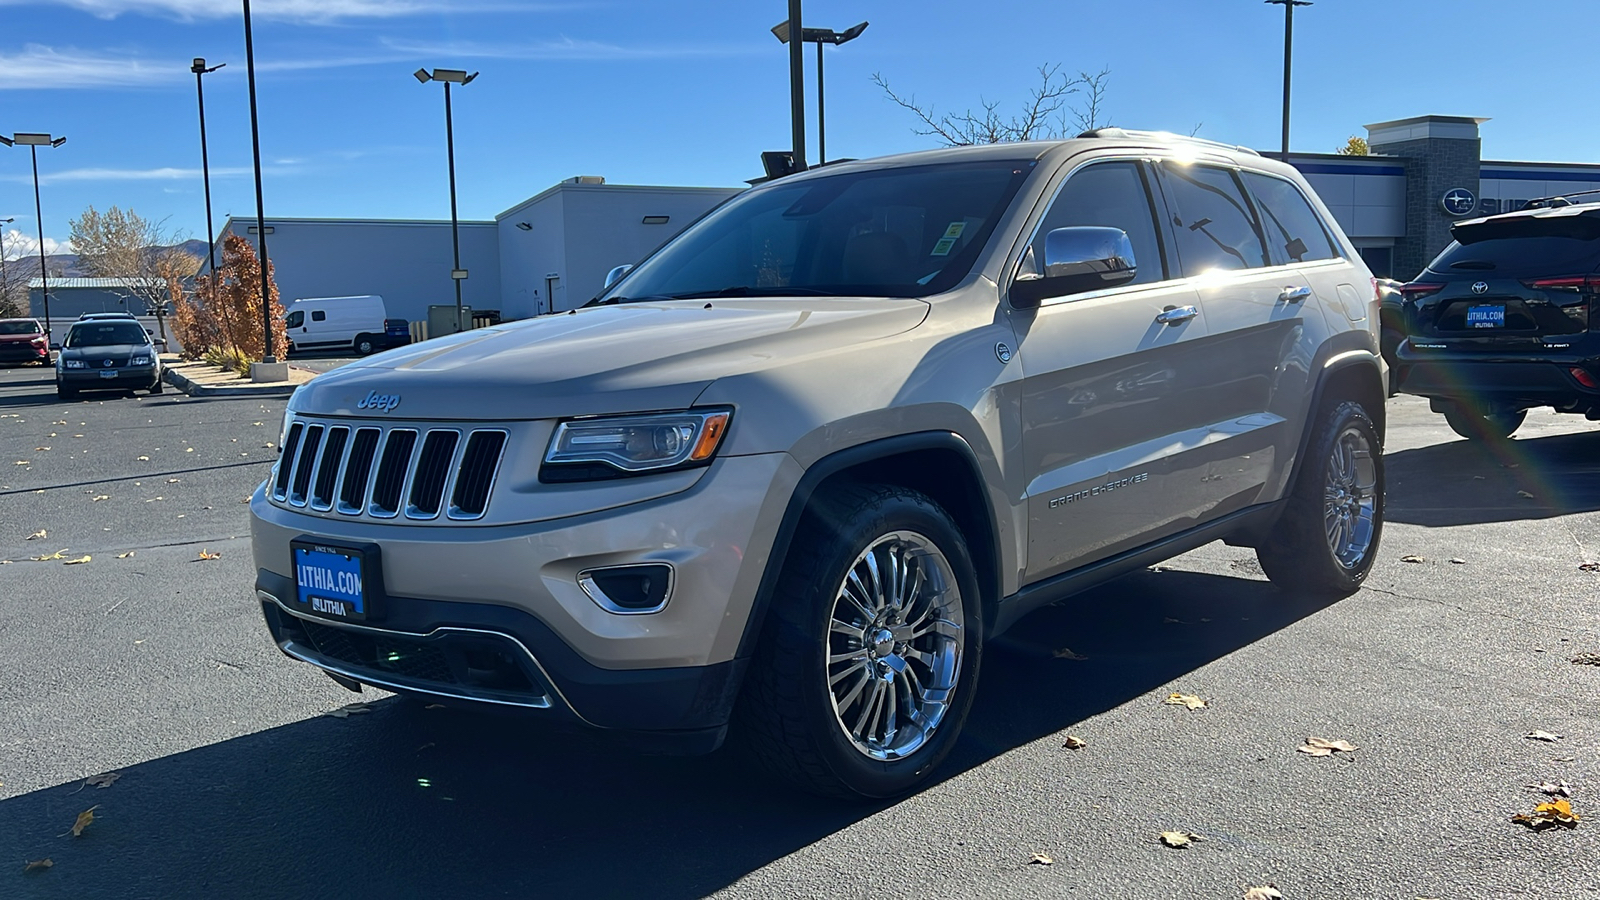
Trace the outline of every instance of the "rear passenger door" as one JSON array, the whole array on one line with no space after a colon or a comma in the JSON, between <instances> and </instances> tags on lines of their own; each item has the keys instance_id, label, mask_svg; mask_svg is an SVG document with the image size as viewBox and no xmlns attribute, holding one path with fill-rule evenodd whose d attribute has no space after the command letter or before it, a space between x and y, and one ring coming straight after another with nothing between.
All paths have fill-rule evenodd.
<instances>
[{"instance_id":1,"label":"rear passenger door","mask_svg":"<svg viewBox=\"0 0 1600 900\"><path fill-rule=\"evenodd\" d=\"M1268 240L1260 217L1243 187L1239 170L1226 164L1164 160L1159 165L1167 215L1180 270L1197 291L1208 326L1210 357L1202 378L1207 389L1201 397L1204 418L1214 430L1213 454L1204 477L1210 519L1276 496L1263 490L1293 457L1298 429L1292 426L1304 396L1304 372L1311 361L1303 356L1308 314L1318 335L1324 329L1306 277L1291 265L1278 264L1271 248L1282 241Z\"/></svg>"}]
</instances>

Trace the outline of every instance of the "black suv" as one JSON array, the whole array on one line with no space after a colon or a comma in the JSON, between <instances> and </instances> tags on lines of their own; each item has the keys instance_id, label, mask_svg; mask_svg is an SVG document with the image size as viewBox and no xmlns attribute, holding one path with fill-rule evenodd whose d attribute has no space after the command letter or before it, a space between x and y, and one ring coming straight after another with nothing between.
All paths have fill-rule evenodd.
<instances>
[{"instance_id":1,"label":"black suv","mask_svg":"<svg viewBox=\"0 0 1600 900\"><path fill-rule=\"evenodd\" d=\"M1600 202L1577 203L1558 197L1534 201L1521 211L1460 222L1451 228L1454 241L1413 281L1401 287L1407 340L1396 350L1399 391L1430 398L1433 410L1444 414L1452 430L1465 437L1483 440L1508 437L1524 420L1527 409L1543 406L1600 420L1600 332L1600 259Z\"/></svg>"}]
</instances>

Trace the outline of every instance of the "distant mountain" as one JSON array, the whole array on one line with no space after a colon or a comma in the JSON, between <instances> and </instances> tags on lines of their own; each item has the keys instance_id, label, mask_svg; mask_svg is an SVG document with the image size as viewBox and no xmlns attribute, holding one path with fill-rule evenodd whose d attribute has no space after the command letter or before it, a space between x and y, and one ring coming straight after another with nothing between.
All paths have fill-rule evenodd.
<instances>
[{"instance_id":1,"label":"distant mountain","mask_svg":"<svg viewBox=\"0 0 1600 900\"><path fill-rule=\"evenodd\" d=\"M78 254L46 254L46 268L52 278L63 278L91 277L89 272L82 268ZM191 239L176 245L152 248L153 252L175 248L187 253L199 260L204 260L207 254L207 241ZM35 256L13 259L6 262L7 268L19 267L27 278L39 278L40 270L39 258Z\"/></svg>"}]
</instances>

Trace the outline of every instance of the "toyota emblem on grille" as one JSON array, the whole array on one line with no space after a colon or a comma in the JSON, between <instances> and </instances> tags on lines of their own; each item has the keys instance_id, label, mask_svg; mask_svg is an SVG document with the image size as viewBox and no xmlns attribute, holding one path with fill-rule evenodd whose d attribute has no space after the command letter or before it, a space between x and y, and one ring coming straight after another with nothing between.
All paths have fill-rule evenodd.
<instances>
[{"instance_id":1,"label":"toyota emblem on grille","mask_svg":"<svg viewBox=\"0 0 1600 900\"><path fill-rule=\"evenodd\" d=\"M1481 281L1473 283L1470 290L1475 294L1483 294L1487 292L1489 288L1488 283Z\"/></svg>"}]
</instances>

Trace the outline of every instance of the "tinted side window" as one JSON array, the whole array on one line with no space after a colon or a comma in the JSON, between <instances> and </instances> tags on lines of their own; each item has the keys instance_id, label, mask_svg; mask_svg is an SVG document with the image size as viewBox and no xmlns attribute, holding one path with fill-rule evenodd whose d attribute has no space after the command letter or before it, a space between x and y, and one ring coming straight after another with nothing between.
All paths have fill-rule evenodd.
<instances>
[{"instance_id":1,"label":"tinted side window","mask_svg":"<svg viewBox=\"0 0 1600 900\"><path fill-rule=\"evenodd\" d=\"M1257 203L1273 264L1280 265L1334 258L1339 256L1323 224L1298 188L1289 181L1256 173L1246 172L1241 176Z\"/></svg>"},{"instance_id":2,"label":"tinted side window","mask_svg":"<svg viewBox=\"0 0 1600 900\"><path fill-rule=\"evenodd\" d=\"M317 322L326 321L326 312L322 310L313 310L311 316L312 321Z\"/></svg>"},{"instance_id":3,"label":"tinted side window","mask_svg":"<svg viewBox=\"0 0 1600 900\"><path fill-rule=\"evenodd\" d=\"M1200 165L1187 165L1165 162L1161 166L1182 273L1188 277L1215 270L1235 270L1269 265L1255 218L1231 173L1226 169Z\"/></svg>"},{"instance_id":4,"label":"tinted side window","mask_svg":"<svg viewBox=\"0 0 1600 900\"><path fill-rule=\"evenodd\" d=\"M1147 283L1165 279L1161 246L1158 239L1151 199L1138 165L1131 161L1092 164L1074 173L1061 189L1042 221L1029 252L1031 260L1023 265L1042 266L1045 237L1051 229L1073 226L1106 226L1118 228L1127 233L1133 248L1137 274L1132 283Z\"/></svg>"}]
</instances>

